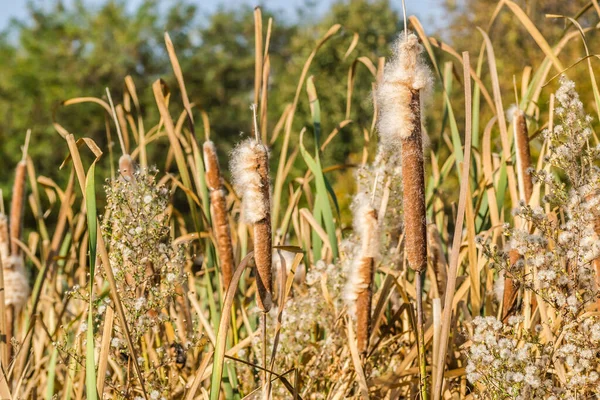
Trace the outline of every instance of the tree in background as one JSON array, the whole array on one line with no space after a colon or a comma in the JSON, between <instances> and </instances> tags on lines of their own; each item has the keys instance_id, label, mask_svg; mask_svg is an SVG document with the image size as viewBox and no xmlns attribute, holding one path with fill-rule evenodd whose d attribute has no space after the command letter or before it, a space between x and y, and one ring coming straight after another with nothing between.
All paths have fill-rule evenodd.
<instances>
[{"instance_id":1,"label":"tree in background","mask_svg":"<svg viewBox=\"0 0 600 400\"><path fill-rule=\"evenodd\" d=\"M251 124L250 106L254 87L254 23L252 7L221 9L209 16L206 22L200 21L198 9L188 1L181 0L173 4L156 0L144 0L134 11L128 11L125 1L112 0L92 8L83 0L78 0L68 7L58 1L51 7L41 8L29 3L30 21L14 21L0 38L0 47L7 56L0 67L0 138L3 144L0 156L8 163L16 163L26 128L34 129L30 153L40 174L61 179L55 168L65 156L51 145L59 137L52 125L53 118L78 136L90 136L106 150L107 142L102 108L94 104L82 104L66 107L60 105L63 100L85 96L102 97L108 86L114 99L119 100L124 90L123 77L131 75L136 85L145 119L157 124L158 118L150 84L159 77L164 78L174 94L172 99L178 99L177 88L164 46L163 33L168 30L178 55L191 100L208 113L213 131L218 133L223 150L230 149L241 131L248 131ZM399 19L386 0L337 2L326 15L313 23L302 20L294 23L263 9L264 20L274 16L273 32L270 45L271 73L269 84L269 127L276 123L287 104L292 102L304 62L319 37L334 23L341 23L344 31L320 51L308 74L314 75L323 110L323 132L327 134L346 117L347 71L358 56L368 56L376 65L378 57L386 55L387 44L397 33ZM352 118L354 123L345 128L327 153L327 164L344 162L348 154L363 144L363 127L369 127L372 114L370 95L374 79L364 66L358 66L354 87ZM310 126L308 103L303 89L293 134L295 139L303 126ZM354 32L360 36L359 45L345 60L343 51L350 45ZM8 169L0 172L0 182L8 182ZM106 156L102 168L107 170Z\"/></svg>"}]
</instances>

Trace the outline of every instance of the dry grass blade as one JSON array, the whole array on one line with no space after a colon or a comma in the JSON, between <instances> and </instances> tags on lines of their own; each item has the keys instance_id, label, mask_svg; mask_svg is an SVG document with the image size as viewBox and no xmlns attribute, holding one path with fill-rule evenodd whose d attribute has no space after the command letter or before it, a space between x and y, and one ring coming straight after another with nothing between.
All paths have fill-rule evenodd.
<instances>
[{"instance_id":1,"label":"dry grass blade","mask_svg":"<svg viewBox=\"0 0 600 400\"><path fill-rule=\"evenodd\" d=\"M355 335L353 330L351 321L346 320L347 333L348 337L348 345L350 349L352 360L357 378L362 399L369 399L369 391L365 375L360 358L358 347L357 347Z\"/></svg>"},{"instance_id":2,"label":"dry grass blade","mask_svg":"<svg viewBox=\"0 0 600 400\"><path fill-rule=\"evenodd\" d=\"M502 101L501 94L496 65L496 60L493 47L488 35L482 30L478 28L483 36L485 41L493 88L494 97L496 108L496 115L498 119L498 123L500 130L502 145L502 153L506 163L509 191L512 204L515 207L518 203L517 183L515 179L514 166L509 162L511 159L511 147L509 139Z\"/></svg>"},{"instance_id":3,"label":"dry grass blade","mask_svg":"<svg viewBox=\"0 0 600 400\"><path fill-rule=\"evenodd\" d=\"M466 66L470 66L469 53L463 51L464 79L465 105L465 157L462 168L462 176L466 178L462 180L459 195L459 201L453 242L448 274L448 278L442 320L442 326L439 343L439 353L437 357L438 362L435 379L436 385L433 391L433 400L440 399L443 381L443 376L445 368L447 351L453 307L454 293L456 285L460 247L462 240L463 225L465 216L466 202L471 201L468 197L468 191L469 179L465 179L469 176L470 167L471 139L471 87L469 70Z\"/></svg>"},{"instance_id":4,"label":"dry grass blade","mask_svg":"<svg viewBox=\"0 0 600 400\"><path fill-rule=\"evenodd\" d=\"M227 312L222 312L217 335L217 340L215 348L211 382L211 400L218 400L220 396L221 380L222 377L228 331L230 325L231 313ZM249 252L240 263L236 269L232 277L231 283L228 288L224 299L222 309L225 310L230 310L233 304L238 283L249 262L254 256L254 252Z\"/></svg>"},{"instance_id":5,"label":"dry grass blade","mask_svg":"<svg viewBox=\"0 0 600 400\"><path fill-rule=\"evenodd\" d=\"M99 396L102 400L103 396L110 349L110 344L112 336L114 317L114 311L110 306L106 310L106 314L104 320L104 326L100 348L100 353L98 359L97 384L96 384Z\"/></svg>"}]
</instances>

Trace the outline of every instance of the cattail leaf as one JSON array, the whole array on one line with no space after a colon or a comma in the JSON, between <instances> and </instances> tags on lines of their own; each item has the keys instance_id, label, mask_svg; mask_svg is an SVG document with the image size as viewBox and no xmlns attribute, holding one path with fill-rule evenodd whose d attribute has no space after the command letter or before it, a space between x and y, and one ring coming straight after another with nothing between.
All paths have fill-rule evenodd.
<instances>
[{"instance_id":1,"label":"cattail leaf","mask_svg":"<svg viewBox=\"0 0 600 400\"><path fill-rule=\"evenodd\" d=\"M93 321L93 312L91 298L90 294L90 303L88 315L86 339L86 388L86 398L89 400L97 400L98 398L96 383L96 377L94 353L94 344Z\"/></svg>"},{"instance_id":2,"label":"cattail leaf","mask_svg":"<svg viewBox=\"0 0 600 400\"><path fill-rule=\"evenodd\" d=\"M58 349L55 347L52 352L52 353L48 367L48 371L46 391L46 400L52 400L55 393L55 385L56 367L58 355Z\"/></svg>"},{"instance_id":3,"label":"cattail leaf","mask_svg":"<svg viewBox=\"0 0 600 400\"><path fill-rule=\"evenodd\" d=\"M97 232L97 208L96 204L95 181L94 175L95 173L95 161L89 168L86 178L85 189L86 193L85 200L86 206L89 237L89 248L90 270L90 296L91 294L91 288L93 284L93 280L95 269L96 252Z\"/></svg>"},{"instance_id":4,"label":"cattail leaf","mask_svg":"<svg viewBox=\"0 0 600 400\"><path fill-rule=\"evenodd\" d=\"M90 301L89 306L86 336L86 393L87 399L93 400L97 400L96 377L94 351L93 309L93 287L95 268L97 237L97 214L95 184L95 161L90 167L86 176L85 189L85 197L86 209L89 237L89 265L90 269L89 278L89 297Z\"/></svg>"},{"instance_id":5,"label":"cattail leaf","mask_svg":"<svg viewBox=\"0 0 600 400\"><path fill-rule=\"evenodd\" d=\"M317 193L317 197L315 199L315 203L319 202L319 206L322 213L322 219L329 238L334 260L338 258L338 246L332 210L329 202L328 193L325 183L324 175L319 162L315 161L303 145L303 132L301 132L299 143L299 147L302 155L308 167L315 177L315 184Z\"/></svg>"},{"instance_id":6,"label":"cattail leaf","mask_svg":"<svg viewBox=\"0 0 600 400\"><path fill-rule=\"evenodd\" d=\"M311 243L313 252L313 256L314 262L321 259L322 251L322 241L316 231L317 230L311 230ZM322 203L319 198L319 192L315 197L315 201L314 205L313 214L314 219L319 222L322 220L323 215L321 207Z\"/></svg>"}]
</instances>

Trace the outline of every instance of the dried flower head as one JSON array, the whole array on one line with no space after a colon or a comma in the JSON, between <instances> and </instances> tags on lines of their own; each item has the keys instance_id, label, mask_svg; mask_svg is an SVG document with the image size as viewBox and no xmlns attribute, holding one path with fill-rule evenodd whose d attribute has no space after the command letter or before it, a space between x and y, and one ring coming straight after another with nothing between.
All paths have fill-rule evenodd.
<instances>
[{"instance_id":1,"label":"dried flower head","mask_svg":"<svg viewBox=\"0 0 600 400\"><path fill-rule=\"evenodd\" d=\"M378 128L382 144L387 147L399 148L401 144L401 139L409 137L415 128L415 124L420 124L420 119L415 118L414 110L411 106L411 101L414 92L418 92L429 87L432 81L431 72L421 55L423 48L419 43L416 35L411 33L407 35L402 33L394 45L395 50L394 57L386 64L382 82L380 83L376 93L379 110Z\"/></svg>"},{"instance_id":2,"label":"dried flower head","mask_svg":"<svg viewBox=\"0 0 600 400\"><path fill-rule=\"evenodd\" d=\"M253 224L267 217L270 212L268 168L268 152L267 147L252 138L248 138L236 146L231 155L231 161L230 166L236 191L241 194L243 201L243 215L246 223Z\"/></svg>"},{"instance_id":3,"label":"dried flower head","mask_svg":"<svg viewBox=\"0 0 600 400\"><path fill-rule=\"evenodd\" d=\"M236 189L242 194L243 208L243 214L247 223L253 224L254 234L254 256L257 273L258 304L260 309L265 312L269 311L272 305L272 237L270 212L271 212L269 167L268 160L268 151L265 145L254 139L249 138L238 145L232 153L231 162L231 169Z\"/></svg>"}]
</instances>

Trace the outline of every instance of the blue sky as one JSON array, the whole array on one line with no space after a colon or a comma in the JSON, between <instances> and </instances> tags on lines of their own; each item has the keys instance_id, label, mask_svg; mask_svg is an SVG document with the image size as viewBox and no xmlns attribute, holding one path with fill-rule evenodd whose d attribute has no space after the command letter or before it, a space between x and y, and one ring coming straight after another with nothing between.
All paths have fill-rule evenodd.
<instances>
[{"instance_id":1,"label":"blue sky","mask_svg":"<svg viewBox=\"0 0 600 400\"><path fill-rule=\"evenodd\" d=\"M254 5L258 3L271 7L277 10L294 10L303 4L303 0L188 0L197 3L202 13L210 13L222 5L226 7L234 7L243 4ZM437 19L442 17L438 11L442 0L405 0L408 14L415 14L424 22L430 18ZM27 0L0 0L0 30L6 27L11 18L27 19ZM324 12L327 8L335 0L317 0L317 12ZM54 4L56 0L32 0L34 4L43 5L50 5ZM401 10L401 0L390 0L394 8ZM133 8L140 3L140 0L127 0L127 3ZM105 0L86 0L90 5L101 4ZM293 17L293 11L288 11L289 17ZM63 2L68 4L70 0L63 0ZM164 1L168 3L169 0Z\"/></svg>"}]
</instances>

